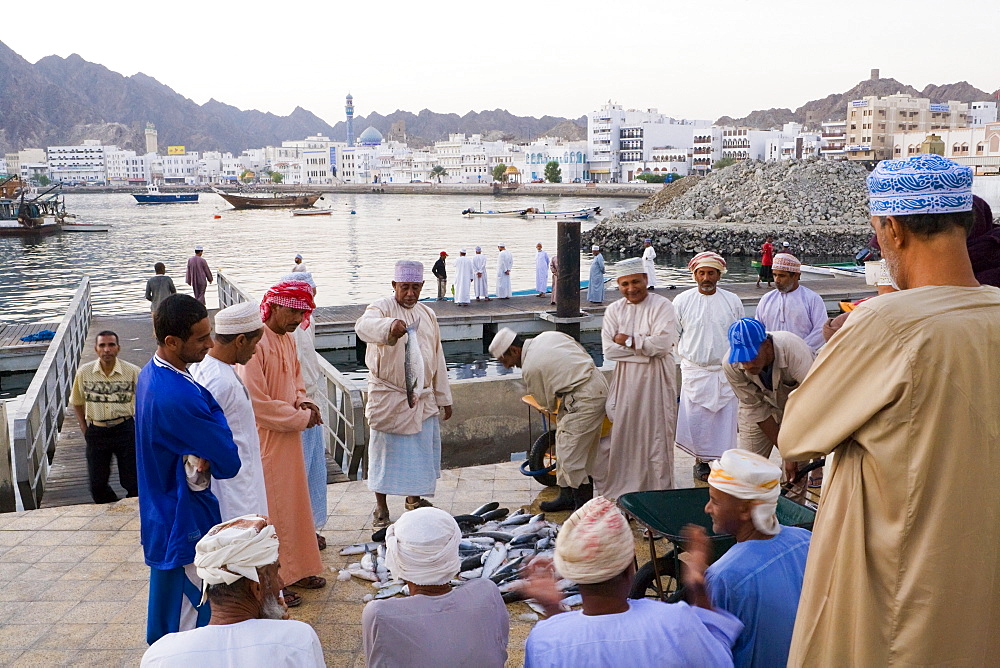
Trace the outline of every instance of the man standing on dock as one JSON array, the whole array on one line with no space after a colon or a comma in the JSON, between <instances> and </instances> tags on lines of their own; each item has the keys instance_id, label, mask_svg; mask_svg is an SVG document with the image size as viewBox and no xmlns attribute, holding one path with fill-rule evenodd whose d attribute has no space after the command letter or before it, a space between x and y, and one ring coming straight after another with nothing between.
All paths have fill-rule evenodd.
<instances>
[{"instance_id":1,"label":"man standing on dock","mask_svg":"<svg viewBox=\"0 0 1000 668\"><path fill-rule=\"evenodd\" d=\"M325 587L327 580L317 575L324 571L319 552L303 456L302 431L322 423L319 409L307 396L293 332L303 323L307 323L315 307L312 288L303 281L283 281L268 289L260 305L263 333L254 356L237 370L251 397L261 445L261 454L270 518L280 538L280 575L286 586L314 589ZM285 590L286 605L293 606L301 603L301 596Z\"/></svg>"},{"instance_id":2,"label":"man standing on dock","mask_svg":"<svg viewBox=\"0 0 1000 668\"><path fill-rule=\"evenodd\" d=\"M510 273L513 266L513 261L512 254L506 248L504 243L499 243L498 248L499 252L498 256L497 279L497 297L500 299L508 299L512 296L511 279Z\"/></svg>"},{"instance_id":3,"label":"man standing on dock","mask_svg":"<svg viewBox=\"0 0 1000 668\"><path fill-rule=\"evenodd\" d=\"M711 471L708 462L720 458L723 452L736 447L738 400L722 368L729 350L728 331L731 325L745 315L742 301L734 293L717 288L717 284L726 270L725 259L713 252L704 252L695 256L688 265L698 286L680 293L673 302L680 325L680 338L676 349L680 359L682 382L676 439L678 445L695 458L694 477L705 481Z\"/></svg>"},{"instance_id":4,"label":"man standing on dock","mask_svg":"<svg viewBox=\"0 0 1000 668\"><path fill-rule=\"evenodd\" d=\"M187 365L202 361L212 346L211 329L206 308L190 296L178 294L165 299L152 317L158 348L153 358L140 372L136 389L136 449L141 539L150 575L146 640L151 644L166 634L207 625L210 618L209 606L200 607L201 581L194 569L195 545L220 519L219 503L210 488L209 472L216 479L234 477L241 467L239 452L222 409L208 390L198 384L187 371Z\"/></svg>"},{"instance_id":5,"label":"man standing on dock","mask_svg":"<svg viewBox=\"0 0 1000 668\"><path fill-rule=\"evenodd\" d=\"M761 258L756 287L760 289L762 280L766 281L769 288L772 287L773 277L773 259L774 255L773 236L769 234L761 248Z\"/></svg>"},{"instance_id":6,"label":"man standing on dock","mask_svg":"<svg viewBox=\"0 0 1000 668\"><path fill-rule=\"evenodd\" d=\"M149 278L146 285L145 298L151 302L150 309L153 313L159 305L164 299L172 294L176 294L176 289L171 278L165 275L165 265L161 262L157 262L154 266L155 275Z\"/></svg>"},{"instance_id":7,"label":"man standing on dock","mask_svg":"<svg viewBox=\"0 0 1000 668\"><path fill-rule=\"evenodd\" d=\"M823 327L828 318L826 307L821 296L812 290L799 284L801 273L801 263L794 255L783 253L773 258L773 277L777 289L765 294L758 303L755 314L757 320L763 323L768 331L785 331L793 333L804 340L815 354L825 342L823 335Z\"/></svg>"},{"instance_id":8,"label":"man standing on dock","mask_svg":"<svg viewBox=\"0 0 1000 668\"><path fill-rule=\"evenodd\" d=\"M390 523L387 495L406 495L405 508L409 510L431 505L423 496L433 496L440 473L441 447L439 412L443 410L443 420L449 420L452 414L452 397L437 319L433 310L418 301L423 284L423 266L420 262L400 260L394 265L393 296L379 299L369 305L355 326L357 336L368 344L365 359L369 373L366 415L371 432L368 454L368 487L376 495L376 508L373 514L373 527L380 528ZM407 367L407 358L422 360L422 368ZM422 384L413 387L408 400L407 385L422 380ZM406 351L415 344L419 346L419 356Z\"/></svg>"},{"instance_id":9,"label":"man standing on dock","mask_svg":"<svg viewBox=\"0 0 1000 668\"><path fill-rule=\"evenodd\" d=\"M977 282L966 245L973 223L972 168L926 153L903 160L883 160L868 177L871 219L893 284L900 290L861 303L820 353L805 381L789 398L777 444L784 458L799 461L835 454L827 472L808 559L788 665L996 665L1000 644L995 624L1000 616L1000 523L1000 498L989 478L998 461L997 439L1000 432L1000 344L1000 290ZM849 391L842 384L862 369L863 390Z\"/></svg>"},{"instance_id":10,"label":"man standing on dock","mask_svg":"<svg viewBox=\"0 0 1000 668\"><path fill-rule=\"evenodd\" d=\"M677 415L677 395L676 367L672 354L677 338L678 326L674 307L669 299L646 290L647 275L641 258L632 258L615 264L619 290L623 296L608 306L605 312L601 333L604 357L615 362L607 404L608 415L613 423L611 437L602 442L595 473L595 484L598 494L615 499L628 492L668 489L674 486L674 439Z\"/></svg>"},{"instance_id":11,"label":"man standing on dock","mask_svg":"<svg viewBox=\"0 0 1000 668\"><path fill-rule=\"evenodd\" d=\"M642 258L648 282L647 289L651 290L655 290L656 277L655 274L655 259L657 255L655 250L652 246L650 237L644 240L644 248Z\"/></svg>"},{"instance_id":12,"label":"man standing on dock","mask_svg":"<svg viewBox=\"0 0 1000 668\"><path fill-rule=\"evenodd\" d=\"M598 245L592 245L593 260L590 267L587 297L589 303L603 304L605 292L605 280L604 276L606 271L605 261Z\"/></svg>"},{"instance_id":13,"label":"man standing on dock","mask_svg":"<svg viewBox=\"0 0 1000 668\"><path fill-rule=\"evenodd\" d=\"M203 247L199 245L195 247L195 255L188 259L186 277L186 283L191 286L194 294L194 298L204 305L206 303L205 296L208 284L213 282L213 276L207 261L202 257L203 253Z\"/></svg>"},{"instance_id":14,"label":"man standing on dock","mask_svg":"<svg viewBox=\"0 0 1000 668\"><path fill-rule=\"evenodd\" d=\"M548 283L550 259L548 253L544 251L541 243L536 243L536 266L535 289L539 298L545 297L548 291L547 288Z\"/></svg>"},{"instance_id":15,"label":"man standing on dock","mask_svg":"<svg viewBox=\"0 0 1000 668\"><path fill-rule=\"evenodd\" d=\"M475 246L475 254L472 260L474 275L474 290L477 303L482 297L486 301L490 301L488 283L488 277L486 271L486 257L482 254L482 250L480 246Z\"/></svg>"},{"instance_id":16,"label":"man standing on dock","mask_svg":"<svg viewBox=\"0 0 1000 668\"><path fill-rule=\"evenodd\" d=\"M465 248L460 249L460 255L456 263L455 274L455 304L459 306L468 306L470 303L470 298L471 284L473 280L473 267L471 259L467 257L467 252Z\"/></svg>"},{"instance_id":17,"label":"man standing on dock","mask_svg":"<svg viewBox=\"0 0 1000 668\"><path fill-rule=\"evenodd\" d=\"M190 370L193 378L210 392L222 409L239 450L241 465L239 473L230 479L214 479L212 487L218 501L222 522L246 515L258 514L268 516L268 507L260 451L260 444L251 400L248 392L236 373L234 365L244 365L252 358L263 333L259 310L255 303L244 302L221 310L215 316L214 345L201 362L191 365Z\"/></svg>"},{"instance_id":18,"label":"man standing on dock","mask_svg":"<svg viewBox=\"0 0 1000 668\"><path fill-rule=\"evenodd\" d=\"M94 348L99 358L94 362L81 365L76 374L70 399L86 443L86 456L90 491L95 504L110 503L120 500L109 484L112 457L116 458L120 483L128 498L138 496L135 445L135 390L140 368L117 358L120 349L117 333L108 330L98 333Z\"/></svg>"},{"instance_id":19,"label":"man standing on dock","mask_svg":"<svg viewBox=\"0 0 1000 668\"><path fill-rule=\"evenodd\" d=\"M445 251L441 251L439 257L432 267L432 273L437 280L437 301L446 301L447 277L446 265L445 262L448 255Z\"/></svg>"}]
</instances>

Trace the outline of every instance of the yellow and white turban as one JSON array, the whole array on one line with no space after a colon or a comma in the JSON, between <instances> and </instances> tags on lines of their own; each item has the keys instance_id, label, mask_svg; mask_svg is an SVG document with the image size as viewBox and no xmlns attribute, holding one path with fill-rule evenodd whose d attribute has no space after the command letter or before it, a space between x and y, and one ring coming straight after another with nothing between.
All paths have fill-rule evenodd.
<instances>
[{"instance_id":1,"label":"yellow and white turban","mask_svg":"<svg viewBox=\"0 0 1000 668\"><path fill-rule=\"evenodd\" d=\"M731 449L724 452L719 460L711 462L711 471L707 483L716 489L739 499L754 501L751 515L754 526L761 532L771 535L777 535L781 530L775 514L778 499L780 495L780 468L761 456L745 450Z\"/></svg>"},{"instance_id":2,"label":"yellow and white turban","mask_svg":"<svg viewBox=\"0 0 1000 668\"><path fill-rule=\"evenodd\" d=\"M716 253L709 251L698 254L691 259L687 267L690 272L695 272L698 268L705 267L714 268L720 271L721 274L725 274L727 270L726 262L722 256Z\"/></svg>"},{"instance_id":3,"label":"yellow and white turban","mask_svg":"<svg viewBox=\"0 0 1000 668\"><path fill-rule=\"evenodd\" d=\"M258 515L247 515L223 522L213 527L196 545L196 554L194 560L198 576L203 580L203 603L205 599L208 585L231 584L244 577L255 582L259 582L258 568L278 562L278 539L273 525L268 524L266 518Z\"/></svg>"},{"instance_id":4,"label":"yellow and white turban","mask_svg":"<svg viewBox=\"0 0 1000 668\"><path fill-rule=\"evenodd\" d=\"M601 496L597 496L573 513L563 525L557 537L554 559L556 569L563 577L579 584L594 584L604 582L622 573L634 560L634 539L626 519L614 503Z\"/></svg>"}]
</instances>

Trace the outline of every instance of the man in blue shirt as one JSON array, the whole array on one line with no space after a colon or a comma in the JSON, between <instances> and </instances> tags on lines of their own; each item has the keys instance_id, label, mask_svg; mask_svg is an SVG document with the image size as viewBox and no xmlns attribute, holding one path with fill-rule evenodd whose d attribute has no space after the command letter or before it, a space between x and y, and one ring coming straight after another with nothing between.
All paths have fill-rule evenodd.
<instances>
[{"instance_id":1,"label":"man in blue shirt","mask_svg":"<svg viewBox=\"0 0 1000 668\"><path fill-rule=\"evenodd\" d=\"M220 519L219 503L210 490L210 475L223 480L237 475L240 465L238 450L222 410L208 390L197 384L186 370L188 364L201 361L212 346L211 331L206 307L190 296L177 294L166 298L152 316L158 345L156 355L140 372L136 390L136 447L142 543L146 562L151 568L146 641L151 644L165 634L207 625L210 615L208 604L197 608L201 598L201 584L194 567L195 545Z\"/></svg>"},{"instance_id":2,"label":"man in blue shirt","mask_svg":"<svg viewBox=\"0 0 1000 668\"><path fill-rule=\"evenodd\" d=\"M713 605L734 614L745 626L733 648L733 660L736 667L765 667L786 665L803 579L811 532L804 529L779 525L775 513L780 487L781 468L761 456L744 450L735 449L724 452L719 460L712 462L708 480L710 499L704 510L713 517L713 531L732 535L738 542L707 569L706 580Z\"/></svg>"}]
</instances>

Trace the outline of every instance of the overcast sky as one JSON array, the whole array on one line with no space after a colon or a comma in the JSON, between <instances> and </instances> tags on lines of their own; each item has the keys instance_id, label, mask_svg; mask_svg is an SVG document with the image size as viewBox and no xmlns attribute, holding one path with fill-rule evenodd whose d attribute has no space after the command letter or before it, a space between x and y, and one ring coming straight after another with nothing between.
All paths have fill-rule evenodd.
<instances>
[{"instance_id":1,"label":"overcast sky","mask_svg":"<svg viewBox=\"0 0 1000 668\"><path fill-rule=\"evenodd\" d=\"M579 117L611 99L629 108L653 108L676 117L714 119L722 115L741 116L754 109L799 106L806 101L851 88L877 66L882 75L916 87L966 80L987 92L1000 88L1000 72L989 41L1000 21L1000 1L976 0L950 5L937 0L699 0L482 2L474 0L350 2L343 0L260 0L151 3L117 0L94 3L60 0L45 4L44 18L29 29L6 30L0 40L31 62L52 54L67 56L73 53L127 76L142 71L200 104L212 98L238 107L287 114L300 105L332 124L344 118L344 96L352 91L358 116L395 110L449 112L504 108L518 115Z\"/></svg>"}]
</instances>

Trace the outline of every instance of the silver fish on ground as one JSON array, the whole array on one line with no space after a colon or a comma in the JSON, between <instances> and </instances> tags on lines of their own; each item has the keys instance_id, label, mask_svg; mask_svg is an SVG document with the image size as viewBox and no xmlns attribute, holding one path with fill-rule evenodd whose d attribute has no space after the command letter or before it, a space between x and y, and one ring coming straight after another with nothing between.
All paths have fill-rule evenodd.
<instances>
[{"instance_id":1,"label":"silver fish on ground","mask_svg":"<svg viewBox=\"0 0 1000 668\"><path fill-rule=\"evenodd\" d=\"M424 364L422 354L416 334L420 321L416 320L406 328L405 359L405 387L408 405L411 409L416 405L417 396L424 384Z\"/></svg>"},{"instance_id":2,"label":"silver fish on ground","mask_svg":"<svg viewBox=\"0 0 1000 668\"><path fill-rule=\"evenodd\" d=\"M342 556L346 556L365 553L378 548L379 543L375 542L366 543L351 545L343 548L339 553Z\"/></svg>"}]
</instances>

